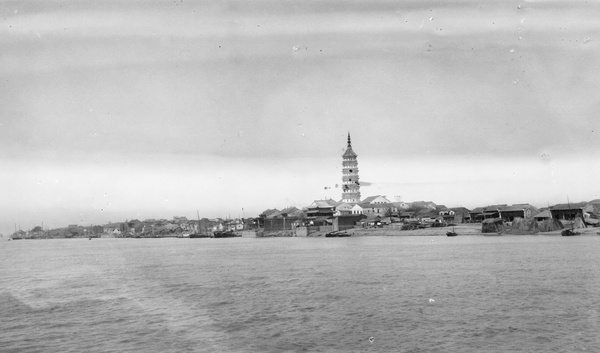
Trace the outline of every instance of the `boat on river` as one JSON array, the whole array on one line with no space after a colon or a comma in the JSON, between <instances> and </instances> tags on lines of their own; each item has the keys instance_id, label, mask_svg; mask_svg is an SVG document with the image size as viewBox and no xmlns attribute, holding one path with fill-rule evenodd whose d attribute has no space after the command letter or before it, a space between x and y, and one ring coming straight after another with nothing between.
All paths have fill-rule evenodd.
<instances>
[{"instance_id":1,"label":"boat on river","mask_svg":"<svg viewBox=\"0 0 600 353\"><path fill-rule=\"evenodd\" d=\"M561 235L564 236L576 236L581 234L579 232L575 232L575 223L578 219L578 215L576 214L571 223L571 229L566 229L561 232ZM567 195L567 197L569 208L570 210L570 202ZM579 220L583 219L583 215L581 215L581 219Z\"/></svg>"},{"instance_id":2,"label":"boat on river","mask_svg":"<svg viewBox=\"0 0 600 353\"><path fill-rule=\"evenodd\" d=\"M208 229L206 229L207 233L203 234L199 233L201 232L200 225L201 227L201 221L200 219L199 212L197 209L197 216L198 222L197 233L195 233L189 234L189 238L211 238L215 236L209 234L208 231Z\"/></svg>"},{"instance_id":3,"label":"boat on river","mask_svg":"<svg viewBox=\"0 0 600 353\"><path fill-rule=\"evenodd\" d=\"M446 232L446 235L449 237L454 237L458 235L455 231L454 228L454 226L451 232L450 231Z\"/></svg>"},{"instance_id":4,"label":"boat on river","mask_svg":"<svg viewBox=\"0 0 600 353\"><path fill-rule=\"evenodd\" d=\"M572 229L565 229L567 230L563 230L561 233L562 236L576 236L581 234L578 232L576 232Z\"/></svg>"},{"instance_id":5,"label":"boat on river","mask_svg":"<svg viewBox=\"0 0 600 353\"><path fill-rule=\"evenodd\" d=\"M350 233L339 231L331 231L333 232L326 233L325 237L350 237L351 235Z\"/></svg>"},{"instance_id":6,"label":"boat on river","mask_svg":"<svg viewBox=\"0 0 600 353\"><path fill-rule=\"evenodd\" d=\"M216 238L229 238L235 237L239 236L237 235L232 231L217 231L213 233L213 237Z\"/></svg>"}]
</instances>

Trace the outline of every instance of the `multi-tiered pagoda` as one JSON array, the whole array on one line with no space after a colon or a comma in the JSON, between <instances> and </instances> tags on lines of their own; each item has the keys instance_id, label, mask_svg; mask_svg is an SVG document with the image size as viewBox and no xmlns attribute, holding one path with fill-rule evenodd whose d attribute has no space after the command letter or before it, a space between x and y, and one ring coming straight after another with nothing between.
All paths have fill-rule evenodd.
<instances>
[{"instance_id":1,"label":"multi-tiered pagoda","mask_svg":"<svg viewBox=\"0 0 600 353\"><path fill-rule=\"evenodd\" d=\"M351 203L355 204L360 202L360 186L358 172L357 154L352 150L350 133L348 133L347 149L343 155L342 170L342 182L343 180L342 189L342 202Z\"/></svg>"}]
</instances>

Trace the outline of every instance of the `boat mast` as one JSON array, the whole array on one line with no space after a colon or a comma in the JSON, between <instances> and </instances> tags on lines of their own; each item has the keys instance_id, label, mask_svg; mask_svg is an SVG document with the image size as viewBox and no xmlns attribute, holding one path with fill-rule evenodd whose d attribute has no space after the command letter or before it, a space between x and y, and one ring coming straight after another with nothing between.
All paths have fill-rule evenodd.
<instances>
[{"instance_id":1,"label":"boat mast","mask_svg":"<svg viewBox=\"0 0 600 353\"><path fill-rule=\"evenodd\" d=\"M571 227L572 225L571 229L572 228L571 230L574 230L574 224L576 216L577 215L575 215L572 220ZM568 196L567 194L568 205L569 211L570 209L570 201Z\"/></svg>"},{"instance_id":2,"label":"boat mast","mask_svg":"<svg viewBox=\"0 0 600 353\"><path fill-rule=\"evenodd\" d=\"M200 223L200 221L199 212L197 208L197 218L198 222L197 231L198 234L201 234Z\"/></svg>"}]
</instances>

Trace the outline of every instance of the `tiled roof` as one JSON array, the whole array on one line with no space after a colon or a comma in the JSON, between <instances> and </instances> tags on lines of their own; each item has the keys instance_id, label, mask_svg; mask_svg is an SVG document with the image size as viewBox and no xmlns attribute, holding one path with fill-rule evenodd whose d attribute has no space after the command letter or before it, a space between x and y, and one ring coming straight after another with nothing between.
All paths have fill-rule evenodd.
<instances>
[{"instance_id":1,"label":"tiled roof","mask_svg":"<svg viewBox=\"0 0 600 353\"><path fill-rule=\"evenodd\" d=\"M498 205L491 205L484 208L485 213L486 212L491 211L497 211L502 209L508 206L505 204L502 204Z\"/></svg>"},{"instance_id":2,"label":"tiled roof","mask_svg":"<svg viewBox=\"0 0 600 353\"><path fill-rule=\"evenodd\" d=\"M426 209L424 209L422 210L416 213L421 217L435 217L439 216L438 212L434 210Z\"/></svg>"},{"instance_id":3,"label":"tiled roof","mask_svg":"<svg viewBox=\"0 0 600 353\"><path fill-rule=\"evenodd\" d=\"M295 211L299 210L299 209L293 206L291 207L289 207L282 210L279 212L282 214L295 212Z\"/></svg>"},{"instance_id":4,"label":"tiled roof","mask_svg":"<svg viewBox=\"0 0 600 353\"><path fill-rule=\"evenodd\" d=\"M449 208L456 213L468 213L471 211L464 207L453 207L455 208Z\"/></svg>"},{"instance_id":5,"label":"tiled roof","mask_svg":"<svg viewBox=\"0 0 600 353\"><path fill-rule=\"evenodd\" d=\"M504 212L513 211L521 211L530 208L535 208L535 207L529 204L513 204L513 205L500 208L500 211L506 211Z\"/></svg>"},{"instance_id":6,"label":"tiled roof","mask_svg":"<svg viewBox=\"0 0 600 353\"><path fill-rule=\"evenodd\" d=\"M391 208L395 207L393 204L389 203L374 203L376 204L368 203L361 203L358 205L364 209L370 208L371 209L375 208L379 209L383 209L393 207Z\"/></svg>"},{"instance_id":7,"label":"tiled roof","mask_svg":"<svg viewBox=\"0 0 600 353\"><path fill-rule=\"evenodd\" d=\"M316 200L309 206L313 206L319 208L328 208L335 207L337 203L334 200L330 199L328 200Z\"/></svg>"},{"instance_id":8,"label":"tiled roof","mask_svg":"<svg viewBox=\"0 0 600 353\"><path fill-rule=\"evenodd\" d=\"M325 221L329 223L331 222L330 218L332 217L319 216L317 217L312 221L318 222L322 222Z\"/></svg>"},{"instance_id":9,"label":"tiled roof","mask_svg":"<svg viewBox=\"0 0 600 353\"><path fill-rule=\"evenodd\" d=\"M366 204L370 203L377 198L381 196L380 195L376 195L374 196L370 196L364 199L361 203L366 203Z\"/></svg>"},{"instance_id":10,"label":"tiled roof","mask_svg":"<svg viewBox=\"0 0 600 353\"><path fill-rule=\"evenodd\" d=\"M369 214L366 219L368 220L366 221L381 220L382 218L382 217L378 215L374 214Z\"/></svg>"},{"instance_id":11,"label":"tiled roof","mask_svg":"<svg viewBox=\"0 0 600 353\"><path fill-rule=\"evenodd\" d=\"M352 208L353 206L352 204L344 202L341 202L337 203L335 207L339 209Z\"/></svg>"},{"instance_id":12,"label":"tiled roof","mask_svg":"<svg viewBox=\"0 0 600 353\"><path fill-rule=\"evenodd\" d=\"M391 202L384 196L382 195L376 195L374 196L370 196L361 201L361 203L371 203L378 198L382 198L386 200L388 204L389 203Z\"/></svg>"},{"instance_id":13,"label":"tiled roof","mask_svg":"<svg viewBox=\"0 0 600 353\"><path fill-rule=\"evenodd\" d=\"M278 211L277 209L268 209L264 211L258 216L265 216L265 217L275 212L279 212Z\"/></svg>"},{"instance_id":14,"label":"tiled roof","mask_svg":"<svg viewBox=\"0 0 600 353\"><path fill-rule=\"evenodd\" d=\"M549 208L551 209L549 210L566 210L581 209L585 207L588 203L586 202L580 202L576 203L558 204Z\"/></svg>"}]
</instances>

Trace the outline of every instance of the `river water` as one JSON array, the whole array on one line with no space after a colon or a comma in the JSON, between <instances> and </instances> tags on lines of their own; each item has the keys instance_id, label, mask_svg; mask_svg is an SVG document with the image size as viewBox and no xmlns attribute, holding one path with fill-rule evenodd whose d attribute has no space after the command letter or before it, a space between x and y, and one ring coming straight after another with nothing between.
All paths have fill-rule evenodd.
<instances>
[{"instance_id":1,"label":"river water","mask_svg":"<svg viewBox=\"0 0 600 353\"><path fill-rule=\"evenodd\" d=\"M372 237L338 238L127 239L80 239L3 241L0 245L0 352L579 352L600 351L600 237L588 236L573 237L547 236Z\"/></svg>"}]
</instances>

